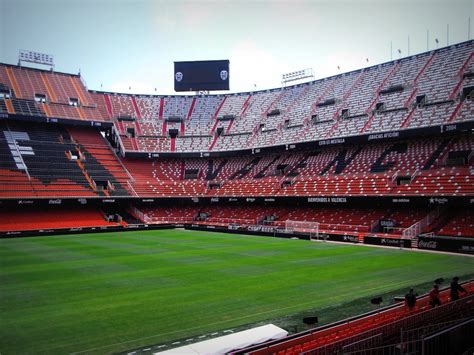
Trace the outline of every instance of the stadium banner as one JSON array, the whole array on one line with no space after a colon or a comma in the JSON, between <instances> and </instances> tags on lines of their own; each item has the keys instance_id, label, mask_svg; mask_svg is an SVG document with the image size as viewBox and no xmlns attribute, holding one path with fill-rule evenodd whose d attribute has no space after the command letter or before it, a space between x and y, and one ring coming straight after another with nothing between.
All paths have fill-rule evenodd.
<instances>
[{"instance_id":1,"label":"stadium banner","mask_svg":"<svg viewBox=\"0 0 474 355\"><path fill-rule=\"evenodd\" d=\"M411 240L409 239L395 238L373 237L368 236L364 237L364 244L375 245L379 245L383 246L394 247L411 248Z\"/></svg>"},{"instance_id":2,"label":"stadium banner","mask_svg":"<svg viewBox=\"0 0 474 355\"><path fill-rule=\"evenodd\" d=\"M72 234L93 233L116 232L120 232L130 230L140 230L163 229L174 229L176 226L169 224L151 225L141 224L137 224L135 225L128 225L127 227L119 226L114 226L110 227L106 226L94 227L61 228L57 229L44 229L21 231L14 231L0 232L0 238L32 237L38 236L53 235L65 235Z\"/></svg>"},{"instance_id":3,"label":"stadium banner","mask_svg":"<svg viewBox=\"0 0 474 355\"><path fill-rule=\"evenodd\" d=\"M420 249L441 251L445 251L457 253L463 253L474 254L474 238L467 238L445 237L429 237L420 236L418 239L418 248Z\"/></svg>"},{"instance_id":4,"label":"stadium banner","mask_svg":"<svg viewBox=\"0 0 474 355\"><path fill-rule=\"evenodd\" d=\"M48 123L69 125L95 127L109 128L113 126L113 122L83 120L79 119L59 118L43 116L32 116L17 114L8 114L8 119L13 121L32 122Z\"/></svg>"},{"instance_id":5,"label":"stadium banner","mask_svg":"<svg viewBox=\"0 0 474 355\"><path fill-rule=\"evenodd\" d=\"M264 196L252 197L248 196L236 197L232 197L218 196L218 202L215 197L175 196L155 196L148 198L145 196L136 197L126 196L114 196L113 198L105 197L80 198L76 197L60 197L61 205L82 205L86 204L97 205L105 204L114 205L124 205L131 202L139 204L161 203L164 201L172 203L211 203L212 198L214 204L234 203L247 204L245 205L263 204L267 205L283 203L305 205L309 206L322 205L337 205L346 204L355 206L375 203L382 206L406 205L422 207L427 206L432 207L436 205L455 206L465 206L474 204L474 197L464 196L435 197L429 196L405 196L407 197L393 196L318 196L314 197L302 196ZM27 205L44 205L53 204L59 199L51 198L34 198L22 199L0 198L0 206Z\"/></svg>"},{"instance_id":6,"label":"stadium banner","mask_svg":"<svg viewBox=\"0 0 474 355\"><path fill-rule=\"evenodd\" d=\"M293 238L304 239L309 240L310 236L308 234L290 233L286 233L282 230L274 227L260 226L249 226L244 227L232 226L231 228L227 227L212 225L203 225L189 224L185 225L185 229L193 230L208 231L227 233L238 234L243 234L265 236L277 237L282 238Z\"/></svg>"},{"instance_id":7,"label":"stadium banner","mask_svg":"<svg viewBox=\"0 0 474 355\"><path fill-rule=\"evenodd\" d=\"M436 205L455 206L464 207L462 206L474 205L474 197L464 196L435 197L425 196L409 196L405 197L383 196L351 196L347 197L337 196L319 196L315 197L299 196L247 197L249 196L235 197L223 197L219 196L219 202L213 202L214 204L237 203L247 205L256 205L263 204L268 205L284 203L310 206L321 205L337 205L346 204L354 206L365 205L374 203L382 206L407 205L421 207L432 207ZM211 203L211 199L216 197L200 197L182 196L178 197L164 196L155 196L148 198L145 196L136 197L126 196L114 196L112 199L107 197L77 198L79 197L43 198L13 199L9 198L0 198L0 206L31 205L36 205L40 206L53 204L70 205L68 206L89 204L92 205L125 205L132 202L139 205L145 204L160 203L164 201L171 203Z\"/></svg>"},{"instance_id":8,"label":"stadium banner","mask_svg":"<svg viewBox=\"0 0 474 355\"><path fill-rule=\"evenodd\" d=\"M346 204L348 201L347 197L309 197L308 200L309 203L328 203L341 204Z\"/></svg>"},{"instance_id":9,"label":"stadium banner","mask_svg":"<svg viewBox=\"0 0 474 355\"><path fill-rule=\"evenodd\" d=\"M238 234L243 234L267 236L282 238L295 238L309 240L310 238L309 233L291 232L286 232L282 229L276 227L266 226L246 226L230 225L227 227L212 225L204 225L190 224L185 226L186 229L193 230L220 232ZM327 233L321 233L317 239L323 241L327 240L332 241L351 243L359 243L359 237L352 235L346 235Z\"/></svg>"}]
</instances>

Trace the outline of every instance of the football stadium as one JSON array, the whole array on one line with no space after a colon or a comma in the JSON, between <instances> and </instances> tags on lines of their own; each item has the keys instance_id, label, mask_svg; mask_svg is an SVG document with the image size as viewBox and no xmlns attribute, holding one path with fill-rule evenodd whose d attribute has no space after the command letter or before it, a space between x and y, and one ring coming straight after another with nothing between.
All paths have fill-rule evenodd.
<instances>
[{"instance_id":1,"label":"football stadium","mask_svg":"<svg viewBox=\"0 0 474 355\"><path fill-rule=\"evenodd\" d=\"M129 12L133 2L43 2L1 0L0 103L0 354L354 354L473 354L474 345L474 45L470 29L474 5L468 1L438 1L427 18L437 27L443 8L451 6L461 25L440 25L445 38L422 29L422 48L417 48L414 34L401 51L390 42L390 54L373 60L368 57L349 66L329 59L333 72L296 66L302 63L295 54L293 70L274 72L273 61L254 65L267 66L268 73L253 72L254 82L243 83L246 74L240 57L219 48L218 29L212 29L217 41L200 42L202 53L166 54L166 86L139 93L128 80L156 70L151 63L127 52L127 38L108 32L118 20L112 16L103 23L103 36L87 36L87 29L67 25L68 20L91 28L93 19L74 15L78 8ZM192 8L182 17L165 10L172 2L159 2L158 28L165 23L175 34L157 42L167 45L188 32L176 18L197 27L196 38L218 6L254 9L257 17L266 14L274 20L273 4L288 15L289 25L310 19L292 13L292 2L175 2ZM93 45L102 42L108 63L91 61ZM323 11L330 1L300 1L297 6ZM398 6L403 13L408 3L381 0L381 13ZM49 32L63 28L68 43L58 44ZM259 75L277 75L278 84L257 84ZM134 16L119 25L135 37ZM120 86L100 83L105 75L127 84ZM115 68L133 66L132 78ZM35 27L35 16L44 16L44 27ZM146 57L148 43L135 38L143 52ZM387 41L390 22L379 30ZM329 48L318 56L334 58ZM374 41L365 48L388 46ZM393 27L405 36L402 22ZM356 6L377 6L369 0ZM17 19L29 19L21 29ZM313 56L310 43L301 44ZM308 27L300 26L293 33L302 33ZM190 14L204 20L197 25ZM426 3L414 1L414 10Z\"/></svg>"}]
</instances>

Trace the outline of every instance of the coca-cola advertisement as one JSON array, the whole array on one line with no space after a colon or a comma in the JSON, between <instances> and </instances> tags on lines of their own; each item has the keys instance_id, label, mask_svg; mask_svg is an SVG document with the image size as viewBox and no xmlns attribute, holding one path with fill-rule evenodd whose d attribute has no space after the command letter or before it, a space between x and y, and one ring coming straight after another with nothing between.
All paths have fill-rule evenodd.
<instances>
[{"instance_id":1,"label":"coca-cola advertisement","mask_svg":"<svg viewBox=\"0 0 474 355\"><path fill-rule=\"evenodd\" d=\"M418 243L418 248L427 249L431 249L436 250L438 242L433 240L428 241L424 240L419 240Z\"/></svg>"},{"instance_id":2,"label":"coca-cola advertisement","mask_svg":"<svg viewBox=\"0 0 474 355\"><path fill-rule=\"evenodd\" d=\"M418 249L433 250L446 251L460 253L470 254L474 254L474 241L467 238L445 237L433 237L418 237Z\"/></svg>"}]
</instances>

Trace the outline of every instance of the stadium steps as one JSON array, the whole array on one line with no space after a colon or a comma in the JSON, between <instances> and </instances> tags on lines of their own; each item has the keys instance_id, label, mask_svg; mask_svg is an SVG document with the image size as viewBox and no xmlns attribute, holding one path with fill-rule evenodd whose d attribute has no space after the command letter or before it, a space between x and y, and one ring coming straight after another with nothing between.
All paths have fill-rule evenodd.
<instances>
[{"instance_id":1,"label":"stadium steps","mask_svg":"<svg viewBox=\"0 0 474 355\"><path fill-rule=\"evenodd\" d=\"M196 98L194 97L191 104L188 112L186 118L187 121L191 120L191 118L193 114L196 104Z\"/></svg>"},{"instance_id":2,"label":"stadium steps","mask_svg":"<svg viewBox=\"0 0 474 355\"><path fill-rule=\"evenodd\" d=\"M104 98L107 111L110 117L113 117L113 113L112 106L109 95L108 94L104 94Z\"/></svg>"},{"instance_id":3,"label":"stadium steps","mask_svg":"<svg viewBox=\"0 0 474 355\"><path fill-rule=\"evenodd\" d=\"M346 103L347 100L361 83L366 74L366 70L362 70L353 83L347 92L345 92L339 104L332 117L332 119L335 123L331 127L325 135L324 138L330 138L337 129L342 119L339 114Z\"/></svg>"},{"instance_id":4,"label":"stadium steps","mask_svg":"<svg viewBox=\"0 0 474 355\"><path fill-rule=\"evenodd\" d=\"M86 159L81 163L84 167L83 171L87 176L91 180L109 181L115 188L109 192L114 196L121 195L128 195L127 190L127 183L130 177L129 173L124 167L100 133L93 129L80 127L70 127L69 132L71 136L78 145L77 149L82 152ZM92 186L96 185L92 182ZM107 190L105 194L109 193Z\"/></svg>"},{"instance_id":5,"label":"stadium steps","mask_svg":"<svg viewBox=\"0 0 474 355\"><path fill-rule=\"evenodd\" d=\"M166 137L168 135L167 128L167 121L166 120L164 121L163 122L161 135Z\"/></svg>"},{"instance_id":6,"label":"stadium steps","mask_svg":"<svg viewBox=\"0 0 474 355\"><path fill-rule=\"evenodd\" d=\"M133 97L131 98L133 107L134 108L137 119L141 119L142 118L141 113L136 101L135 96L131 96Z\"/></svg>"},{"instance_id":7,"label":"stadium steps","mask_svg":"<svg viewBox=\"0 0 474 355\"><path fill-rule=\"evenodd\" d=\"M373 112L373 110L380 98L380 92L384 87L393 74L399 69L400 64L397 62L392 68L382 81L378 87L374 98L373 100L366 111L366 112L369 116L368 120L366 122L362 128L358 133L362 134L370 127L375 116L375 112Z\"/></svg>"},{"instance_id":8,"label":"stadium steps","mask_svg":"<svg viewBox=\"0 0 474 355\"><path fill-rule=\"evenodd\" d=\"M79 98L80 102L79 101L80 105L84 105L88 103L86 98L83 92L82 88L79 87L79 83L71 76L69 76L71 83L77 94L77 98Z\"/></svg>"},{"instance_id":9,"label":"stadium steps","mask_svg":"<svg viewBox=\"0 0 474 355\"><path fill-rule=\"evenodd\" d=\"M15 114L15 111L12 104L11 100L6 100L4 101L7 109L7 112L10 114Z\"/></svg>"},{"instance_id":10,"label":"stadium steps","mask_svg":"<svg viewBox=\"0 0 474 355\"><path fill-rule=\"evenodd\" d=\"M457 103L456 107L451 115L447 121L447 122L451 122L455 121L461 111L464 104L465 104L466 100L461 100Z\"/></svg>"},{"instance_id":11,"label":"stadium steps","mask_svg":"<svg viewBox=\"0 0 474 355\"><path fill-rule=\"evenodd\" d=\"M456 96L459 92L461 88L462 84L464 80L464 74L470 63L474 57L474 52L471 52L468 58L467 58L458 72L459 80L455 87L453 89L449 96L449 100L455 100Z\"/></svg>"},{"instance_id":12,"label":"stadium steps","mask_svg":"<svg viewBox=\"0 0 474 355\"><path fill-rule=\"evenodd\" d=\"M311 108L310 115L305 119L303 123L305 126L305 135L307 131L308 131L310 122L311 122L311 117L317 113L318 104L319 104L324 101L327 96L329 92L333 91L335 86L336 82L337 81L333 80L330 85L328 85L321 95L319 95L315 101L311 104Z\"/></svg>"},{"instance_id":13,"label":"stadium steps","mask_svg":"<svg viewBox=\"0 0 474 355\"><path fill-rule=\"evenodd\" d=\"M425 164L422 168L422 170L429 170L435 163L437 161L441 160L445 154L449 151L450 146L452 146L452 139L450 138L446 138L448 139L444 139L438 147Z\"/></svg>"},{"instance_id":14,"label":"stadium steps","mask_svg":"<svg viewBox=\"0 0 474 355\"><path fill-rule=\"evenodd\" d=\"M404 120L403 120L400 128L402 128L403 129L408 127L417 109L417 106L413 106L409 113Z\"/></svg>"},{"instance_id":15,"label":"stadium steps","mask_svg":"<svg viewBox=\"0 0 474 355\"><path fill-rule=\"evenodd\" d=\"M7 67L6 70L6 72L7 74L13 89L14 93L13 97L23 97L23 93L20 90L20 88L13 72L13 70L11 67Z\"/></svg>"},{"instance_id":16,"label":"stadium steps","mask_svg":"<svg viewBox=\"0 0 474 355\"><path fill-rule=\"evenodd\" d=\"M55 91L54 91L49 83L47 74L43 72L41 72L41 78L43 82L46 89L46 93L48 94L49 101L52 102L58 102L58 100Z\"/></svg>"},{"instance_id":17,"label":"stadium steps","mask_svg":"<svg viewBox=\"0 0 474 355\"><path fill-rule=\"evenodd\" d=\"M212 151L219 137L220 136L214 135L211 144L208 149L210 151ZM216 123L217 125L217 122Z\"/></svg>"},{"instance_id":18,"label":"stadium steps","mask_svg":"<svg viewBox=\"0 0 474 355\"><path fill-rule=\"evenodd\" d=\"M418 82L427 69L431 64L433 61L435 57L435 52L431 52L433 53L431 54L426 62L418 73L413 82L414 86L416 86Z\"/></svg>"}]
</instances>

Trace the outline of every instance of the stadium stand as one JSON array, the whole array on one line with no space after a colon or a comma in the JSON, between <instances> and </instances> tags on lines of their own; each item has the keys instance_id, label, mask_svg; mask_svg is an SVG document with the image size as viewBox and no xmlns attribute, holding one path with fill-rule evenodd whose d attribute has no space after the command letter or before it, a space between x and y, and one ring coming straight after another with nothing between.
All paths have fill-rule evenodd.
<instances>
[{"instance_id":1,"label":"stadium stand","mask_svg":"<svg viewBox=\"0 0 474 355\"><path fill-rule=\"evenodd\" d=\"M404 233L413 226L424 222L416 231L449 236L472 236L469 223L471 215L434 208L441 198L460 199L474 195L472 180L473 138L470 124L474 121L472 97L473 40L434 51L303 84L270 90L222 95L136 95L88 91L80 75L59 73L0 63L0 155L0 197L12 200L23 198L159 198L224 199L298 199L298 205L290 208L284 203L228 206L224 204L165 207L128 205L142 222L151 223L177 222L226 226L235 222L245 225L255 224L282 227L287 220L319 222L322 231L363 237L373 233L390 237L408 237ZM308 206L309 199L323 200L337 198L431 198L432 204L402 208L378 205L369 210L359 206L315 208ZM390 220L394 225L382 228L377 224L383 219ZM423 129L405 137L399 133L410 129ZM350 140L362 134L366 140Z\"/></svg>"},{"instance_id":2,"label":"stadium stand","mask_svg":"<svg viewBox=\"0 0 474 355\"><path fill-rule=\"evenodd\" d=\"M305 153L288 153L259 156L204 159L161 159L153 160L125 159L121 162L110 149L103 137L94 129L82 127L70 127L66 130L59 126L52 130L41 124L20 124L16 122L3 122L3 144L4 166L16 167L7 161L14 157L18 162L15 174L48 180L66 179L74 176L79 185L97 190L96 183L109 184L110 193L117 196L138 195L143 197L158 196L172 196L176 193L182 196L315 196L321 195L376 196L394 195L401 196L467 196L474 193L471 178L472 135L468 134L447 138L414 139L388 143L375 143L362 146L337 147ZM62 162L52 169L48 162L53 151ZM449 157L466 153L468 158L460 163ZM82 158L74 160L67 159L72 152ZM7 145L15 141L18 147L13 149ZM196 171L195 175L184 176L190 171ZM62 196L59 192L56 197Z\"/></svg>"},{"instance_id":3,"label":"stadium stand","mask_svg":"<svg viewBox=\"0 0 474 355\"><path fill-rule=\"evenodd\" d=\"M418 127L434 126L454 120L465 120L472 111L471 100L459 97L459 91L467 81L463 76L472 61L472 41L458 46L417 56L306 84L277 90L221 96L185 97L156 97L136 98L141 111L148 112L144 115L147 119L162 121L163 115L181 117L186 120L177 140L176 151L226 151L321 139ZM132 117L136 116L133 106L133 97L115 96L121 98L121 111ZM147 145L142 151L170 151L169 144ZM149 132L158 138L167 134L164 123L161 135L159 129ZM188 135L201 137L205 139L189 140ZM438 81L430 79L441 75L443 79ZM223 131L217 136L220 127ZM220 121L225 116L228 120Z\"/></svg>"},{"instance_id":4,"label":"stadium stand","mask_svg":"<svg viewBox=\"0 0 474 355\"><path fill-rule=\"evenodd\" d=\"M110 93L88 92L79 75L49 72L4 64L0 65L0 84L5 95L0 99L2 110L12 114L81 120L108 121L112 119L119 132L117 139L121 140L125 151L154 152L192 152L237 150L397 130L435 126L446 123L471 121L473 112L472 95L463 89L472 88L473 52L473 40L456 45L340 75L281 89L226 95L188 96L144 96ZM134 138L126 137L122 121L117 118L128 118L133 120L131 127L135 129ZM175 140L169 138L169 128L178 129L179 135Z\"/></svg>"},{"instance_id":5,"label":"stadium stand","mask_svg":"<svg viewBox=\"0 0 474 355\"><path fill-rule=\"evenodd\" d=\"M82 154L84 158L83 165L89 176L94 182L102 184L108 188L101 190L105 195L118 195L123 196L129 194L126 190L130 176L128 172L115 155L99 132L82 127L77 127L73 126L67 128L73 142L77 143L76 147Z\"/></svg>"},{"instance_id":6,"label":"stadium stand","mask_svg":"<svg viewBox=\"0 0 474 355\"><path fill-rule=\"evenodd\" d=\"M472 282L464 286L469 294L456 302L450 302L448 290L444 290L441 294L442 306L432 309L428 304L428 296L421 297L417 302L417 307L413 310L409 310L402 304L397 305L363 315L294 335L287 339L280 341L269 342L265 344L247 348L237 352L257 355L262 354L276 354L280 355L301 354L332 354L342 352L349 354L361 354L362 349L368 353L393 353L402 346L409 348L414 354L421 349L423 337L429 332L434 333L444 327L460 323L473 315L474 289ZM418 336L413 331L409 340L401 338L401 334L406 334L411 330L419 329Z\"/></svg>"},{"instance_id":7,"label":"stadium stand","mask_svg":"<svg viewBox=\"0 0 474 355\"><path fill-rule=\"evenodd\" d=\"M305 153L289 153L274 155L207 159L161 159L136 162L141 168L129 169L135 180L134 185L143 184L144 173L148 185L165 186L171 185L183 187L185 192L187 186L199 186L198 191L207 196L281 196L346 195L380 196L389 194L405 196L414 195L455 195L466 196L473 193L469 163L465 162L459 166L447 166L446 160L450 153L465 151L472 151L472 135L453 137L448 141L442 138L418 139L387 143L377 143L360 146L339 147ZM198 170L195 177L184 179L184 172ZM153 196L151 192L142 191L144 196ZM158 193L163 195L163 189L158 189ZM140 190L141 185L133 188ZM127 158L125 164L130 164Z\"/></svg>"},{"instance_id":8,"label":"stadium stand","mask_svg":"<svg viewBox=\"0 0 474 355\"><path fill-rule=\"evenodd\" d=\"M77 145L72 139L69 132L63 127L59 126L14 122L1 122L2 134L0 141L0 146L2 157L2 179L3 183L0 189L0 195L4 197L88 197L114 195L128 195L120 183L127 187L128 176L124 171L120 163L97 131L85 129L87 138L84 138L84 129L73 127L67 128L79 137L82 142L87 143L86 150L82 144ZM89 145L92 141L94 145Z\"/></svg>"},{"instance_id":9,"label":"stadium stand","mask_svg":"<svg viewBox=\"0 0 474 355\"><path fill-rule=\"evenodd\" d=\"M303 84L270 90L222 95L137 95L91 91L86 88L81 76L0 63L0 231L3 236L16 236L15 232L92 228L100 230L127 228L163 228L167 225L220 231L259 232L287 237L309 237L315 230L326 238L354 243L369 243L371 238L384 241L376 244L395 247L432 248L423 238L466 243L439 250L473 253L474 141L472 133L474 118L474 45L472 41ZM438 330L436 323L452 325L472 315L474 286L472 282L467 286L471 295L449 304L447 293L443 293L443 305L435 310L428 308L425 296L413 312L397 305L295 335L281 342L273 342L245 350L251 354L310 354L349 353L370 347L384 347L402 343L399 329L406 331L423 326ZM318 222L296 232L286 228L289 222Z\"/></svg>"},{"instance_id":10,"label":"stadium stand","mask_svg":"<svg viewBox=\"0 0 474 355\"><path fill-rule=\"evenodd\" d=\"M94 120L101 121L108 120L108 117L104 116L101 111L97 110L97 105L94 101L93 96L87 90L80 76L78 75L59 73L55 72L51 73L46 71L2 64L0 67L0 82L3 88L4 98L8 97L11 102L10 113L21 115L46 116L50 117L83 120Z\"/></svg>"},{"instance_id":11,"label":"stadium stand","mask_svg":"<svg viewBox=\"0 0 474 355\"><path fill-rule=\"evenodd\" d=\"M221 204L206 206L164 206L160 204L148 206L132 206L133 214L144 223L160 224L189 223L197 225L206 225L217 226L226 228L237 225L243 227L247 226L260 225L275 227L285 230L287 221L308 222L319 222L318 233L325 233L357 236L362 243L364 236L377 236L387 238L400 238L405 230L416 224L435 210L424 208L351 207L318 207L296 206L286 207L266 205L243 205L235 204L231 205ZM469 218L472 212L462 212L455 214L444 211L440 217L423 227L422 232L429 232L436 229L439 235L470 236L472 227Z\"/></svg>"},{"instance_id":12,"label":"stadium stand","mask_svg":"<svg viewBox=\"0 0 474 355\"><path fill-rule=\"evenodd\" d=\"M452 215L444 225L436 231L436 234L441 235L453 236L460 237L474 237L474 212L471 210L464 210Z\"/></svg>"},{"instance_id":13,"label":"stadium stand","mask_svg":"<svg viewBox=\"0 0 474 355\"><path fill-rule=\"evenodd\" d=\"M167 206L169 207L161 206L155 207L143 207L139 208L135 207L131 207L131 213L141 220L149 224L155 224L192 223L199 213L200 207L189 207Z\"/></svg>"},{"instance_id":14,"label":"stadium stand","mask_svg":"<svg viewBox=\"0 0 474 355\"><path fill-rule=\"evenodd\" d=\"M23 206L11 209L2 212L2 218L0 221L0 231L5 232L23 230L60 229L71 228L116 226L120 223L110 222L107 221L104 213L98 209L90 206L84 206L80 208L75 207L67 207L57 206L51 207L47 210L41 208L30 206Z\"/></svg>"}]
</instances>

